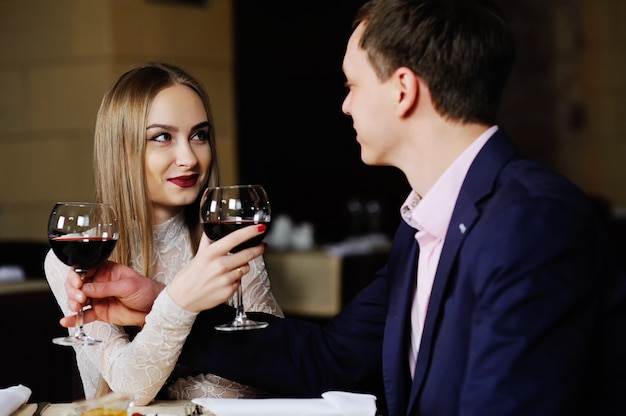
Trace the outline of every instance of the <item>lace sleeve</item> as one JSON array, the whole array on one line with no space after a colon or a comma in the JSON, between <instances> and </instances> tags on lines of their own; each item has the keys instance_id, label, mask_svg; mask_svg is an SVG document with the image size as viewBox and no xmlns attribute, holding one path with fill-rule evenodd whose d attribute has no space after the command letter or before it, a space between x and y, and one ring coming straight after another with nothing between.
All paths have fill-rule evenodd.
<instances>
[{"instance_id":1,"label":"lace sleeve","mask_svg":"<svg viewBox=\"0 0 626 416\"><path fill-rule=\"evenodd\" d=\"M103 344L87 348L75 347L77 361L86 397L91 398L106 392L108 384L113 391L126 392L134 396L137 405L147 404L155 397L171 373L196 316L178 307L163 291L155 301L153 308L146 318L146 324L131 343L122 327L98 321L85 325L86 332L97 338L107 340ZM72 313L67 307L67 297L64 285L64 281L69 269L58 260L54 254L49 253L45 261L46 277L65 316Z\"/></svg>"},{"instance_id":2,"label":"lace sleeve","mask_svg":"<svg viewBox=\"0 0 626 416\"><path fill-rule=\"evenodd\" d=\"M284 317L283 311L278 304L271 290L268 274L263 257L259 256L249 263L250 267L250 271L242 279L243 301L246 311L264 312L272 314L277 316Z\"/></svg>"}]
</instances>

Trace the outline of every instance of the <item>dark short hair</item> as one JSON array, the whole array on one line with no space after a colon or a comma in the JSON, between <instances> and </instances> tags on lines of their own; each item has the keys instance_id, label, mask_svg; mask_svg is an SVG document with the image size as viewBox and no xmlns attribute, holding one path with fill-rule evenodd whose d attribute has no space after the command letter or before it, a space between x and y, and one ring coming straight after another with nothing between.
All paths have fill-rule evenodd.
<instances>
[{"instance_id":1,"label":"dark short hair","mask_svg":"<svg viewBox=\"0 0 626 416\"><path fill-rule=\"evenodd\" d=\"M436 109L442 115L461 122L477 122L494 125L504 87L511 71L515 54L515 42L506 20L498 7L491 0L370 0L359 9L354 21L354 29L362 21L365 27L360 45L367 53L372 66L381 80L387 80L399 67L407 67L427 83Z\"/></svg>"}]
</instances>

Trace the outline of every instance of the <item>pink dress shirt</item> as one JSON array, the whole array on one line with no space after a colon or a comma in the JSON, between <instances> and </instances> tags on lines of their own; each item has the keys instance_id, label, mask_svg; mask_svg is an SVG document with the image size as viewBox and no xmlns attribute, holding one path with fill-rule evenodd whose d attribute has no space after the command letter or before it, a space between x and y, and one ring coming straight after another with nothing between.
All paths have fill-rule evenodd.
<instances>
[{"instance_id":1,"label":"pink dress shirt","mask_svg":"<svg viewBox=\"0 0 626 416\"><path fill-rule=\"evenodd\" d=\"M460 155L435 183L425 196L420 197L412 190L401 209L401 215L404 221L409 225L417 230L415 236L420 248L418 261L416 289L413 300L411 316L411 340L409 350L409 363L412 378L419 350L430 295L445 237L456 201L458 195L469 168L477 154L487 141L497 130L498 126L492 126L482 134Z\"/></svg>"}]
</instances>

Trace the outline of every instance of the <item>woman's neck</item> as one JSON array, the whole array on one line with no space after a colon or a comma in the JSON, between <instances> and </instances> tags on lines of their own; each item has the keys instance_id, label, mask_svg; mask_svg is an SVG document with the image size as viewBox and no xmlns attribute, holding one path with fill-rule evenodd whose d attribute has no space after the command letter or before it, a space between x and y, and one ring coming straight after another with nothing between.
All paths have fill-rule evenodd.
<instances>
[{"instance_id":1,"label":"woman's neck","mask_svg":"<svg viewBox=\"0 0 626 416\"><path fill-rule=\"evenodd\" d=\"M153 225L157 225L162 224L170 220L175 217L183 211L183 207L162 207L153 209L152 222Z\"/></svg>"}]
</instances>

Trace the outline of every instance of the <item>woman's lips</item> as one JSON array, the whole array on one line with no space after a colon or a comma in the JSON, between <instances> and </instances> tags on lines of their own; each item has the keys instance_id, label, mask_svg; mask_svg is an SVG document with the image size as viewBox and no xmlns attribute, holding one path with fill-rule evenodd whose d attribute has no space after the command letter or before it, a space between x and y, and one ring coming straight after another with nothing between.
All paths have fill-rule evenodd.
<instances>
[{"instance_id":1,"label":"woman's lips","mask_svg":"<svg viewBox=\"0 0 626 416\"><path fill-rule=\"evenodd\" d=\"M182 176L177 177L169 179L167 180L174 184L180 187L184 188L193 187L197 182L199 175L195 174L194 175Z\"/></svg>"}]
</instances>

